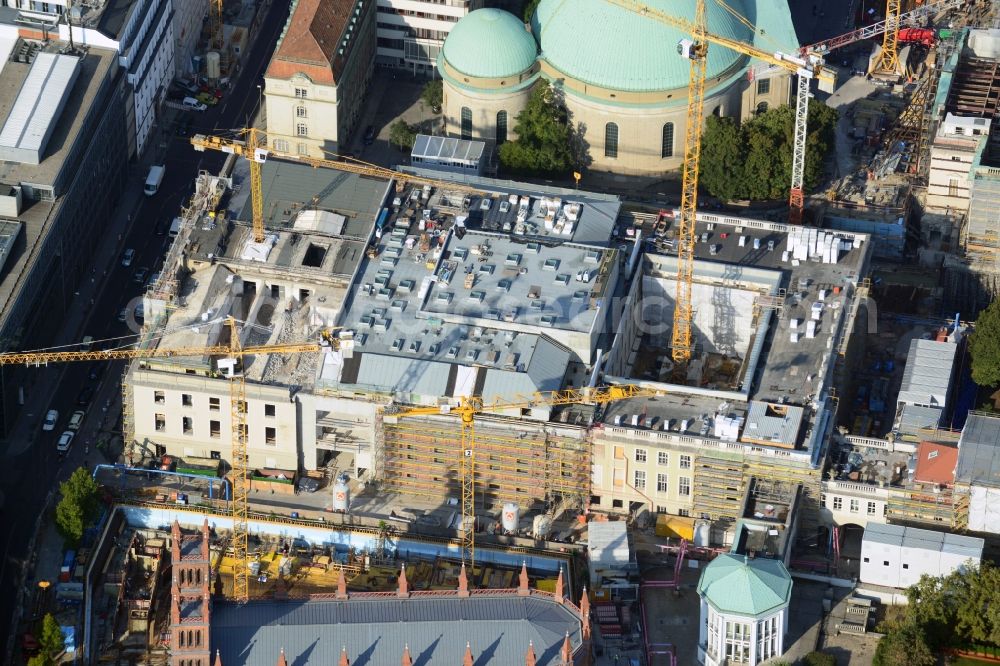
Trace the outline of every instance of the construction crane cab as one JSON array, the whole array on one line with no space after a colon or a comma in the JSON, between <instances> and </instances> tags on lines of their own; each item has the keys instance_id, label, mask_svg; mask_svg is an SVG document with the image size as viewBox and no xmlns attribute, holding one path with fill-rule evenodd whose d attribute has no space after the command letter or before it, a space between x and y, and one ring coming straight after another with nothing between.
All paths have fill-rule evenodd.
<instances>
[{"instance_id":1,"label":"construction crane cab","mask_svg":"<svg viewBox=\"0 0 1000 666\"><path fill-rule=\"evenodd\" d=\"M686 59L693 60L701 58L705 55L705 45L686 38L680 40L677 45L677 53Z\"/></svg>"}]
</instances>

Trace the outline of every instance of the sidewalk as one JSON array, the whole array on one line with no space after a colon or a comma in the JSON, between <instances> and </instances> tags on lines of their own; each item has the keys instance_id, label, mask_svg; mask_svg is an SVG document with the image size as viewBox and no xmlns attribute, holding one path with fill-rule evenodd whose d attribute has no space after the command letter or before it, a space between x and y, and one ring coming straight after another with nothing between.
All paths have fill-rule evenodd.
<instances>
[{"instance_id":1,"label":"sidewalk","mask_svg":"<svg viewBox=\"0 0 1000 666\"><path fill-rule=\"evenodd\" d=\"M160 129L160 137L150 139L151 147L142 159L130 167L128 181L114 214L104 230L104 236L107 240L95 253L91 267L92 279L83 278L71 306L65 314L63 328L52 346L69 345L80 341L91 318L90 302L100 294L106 286L111 271L107 270L116 262L124 247L125 240L139 208L143 202L143 187L144 179L150 165L157 163L164 149L159 144L167 134L165 129ZM7 460L18 457L33 445L44 410L49 405L65 371L65 365L56 365L39 371L39 376L32 387L25 405L5 440L6 447L1 459ZM160 128L173 126L169 115L165 114Z\"/></svg>"}]
</instances>

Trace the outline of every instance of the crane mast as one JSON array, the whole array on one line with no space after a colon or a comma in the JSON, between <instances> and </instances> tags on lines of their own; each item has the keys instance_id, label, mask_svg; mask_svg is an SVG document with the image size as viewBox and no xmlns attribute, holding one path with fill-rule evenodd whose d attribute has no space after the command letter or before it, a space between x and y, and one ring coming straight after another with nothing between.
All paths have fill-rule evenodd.
<instances>
[{"instance_id":1,"label":"crane mast","mask_svg":"<svg viewBox=\"0 0 1000 666\"><path fill-rule=\"evenodd\" d=\"M696 0L694 25L692 33L693 41L689 43L682 41L679 49L689 60L688 105L685 136L685 150L683 163L677 252L678 256L678 273L675 288L675 305L673 317L671 355L675 362L685 364L690 361L693 352L691 331L693 318L692 291L695 235L702 126L703 122L707 48L705 18L705 0Z\"/></svg>"},{"instance_id":2,"label":"crane mast","mask_svg":"<svg viewBox=\"0 0 1000 666\"><path fill-rule=\"evenodd\" d=\"M650 397L662 395L662 391L633 385L612 385L600 388L567 389L485 401L480 397L459 397L458 403L429 407L406 407L392 412L393 416L403 418L422 415L459 415L461 431L461 457L460 461L462 518L459 536L462 558L472 569L475 561L475 419L477 414L517 409L525 409L576 404L587 404L600 405L630 398Z\"/></svg>"},{"instance_id":3,"label":"crane mast","mask_svg":"<svg viewBox=\"0 0 1000 666\"><path fill-rule=\"evenodd\" d=\"M340 340L324 332L323 338L326 344L312 343L299 343L242 347L235 318L228 317L226 323L230 333L229 344L202 347L152 348L131 348L103 350L46 352L0 352L0 365L14 365L41 366L48 363L169 358L188 356L228 356L243 363L243 358L254 354L319 352L325 348L338 349ZM235 561L233 598L241 604L249 600L248 515L249 469L246 416L247 412L245 380L242 369L233 372L230 382L232 440L231 463L232 502L231 509L233 522L232 543Z\"/></svg>"}]
</instances>

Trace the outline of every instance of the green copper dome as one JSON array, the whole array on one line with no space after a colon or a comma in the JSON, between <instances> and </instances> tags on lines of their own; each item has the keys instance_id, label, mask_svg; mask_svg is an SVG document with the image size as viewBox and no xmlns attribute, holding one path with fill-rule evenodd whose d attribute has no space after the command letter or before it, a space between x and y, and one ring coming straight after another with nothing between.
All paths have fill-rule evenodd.
<instances>
[{"instance_id":1,"label":"green copper dome","mask_svg":"<svg viewBox=\"0 0 1000 666\"><path fill-rule=\"evenodd\" d=\"M789 602L792 588L792 580L784 564L779 560L758 558L748 559L741 555L725 553L712 560L704 569L697 587L698 594L719 612L747 616L759 616L782 607Z\"/></svg>"},{"instance_id":2,"label":"green copper dome","mask_svg":"<svg viewBox=\"0 0 1000 666\"><path fill-rule=\"evenodd\" d=\"M451 30L443 45L442 56L456 70L471 77L500 78L517 75L534 65L537 54L537 47L531 34L527 31L523 22L510 13L497 9L487 8L473 11L458 21Z\"/></svg>"},{"instance_id":3,"label":"green copper dome","mask_svg":"<svg viewBox=\"0 0 1000 666\"><path fill-rule=\"evenodd\" d=\"M676 46L679 41L690 36L663 23L601 0L542 0L532 20L532 30L541 47L542 58L568 76L588 84L625 92L649 92L686 88L689 76L689 62L677 53ZM770 52L780 49L773 41L792 49L797 44L789 19L779 20L780 25L773 26L768 24L780 11L766 5L783 5L786 15L788 11L785 0L730 0L728 5L774 38L765 42L758 36L759 46ZM709 33L746 42L755 42L751 31L717 3L706 2L706 16ZM726 48L710 45L707 66L707 75L710 80L724 73L746 57ZM651 7L680 18L692 20L695 0L644 0Z\"/></svg>"}]
</instances>

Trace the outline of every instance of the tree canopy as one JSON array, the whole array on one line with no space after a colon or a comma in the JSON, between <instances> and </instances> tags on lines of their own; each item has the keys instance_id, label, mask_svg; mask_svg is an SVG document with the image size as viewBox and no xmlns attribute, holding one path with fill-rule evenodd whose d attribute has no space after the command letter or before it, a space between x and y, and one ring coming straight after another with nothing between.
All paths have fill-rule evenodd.
<instances>
[{"instance_id":1,"label":"tree canopy","mask_svg":"<svg viewBox=\"0 0 1000 666\"><path fill-rule=\"evenodd\" d=\"M402 150L410 150L413 146L417 133L418 128L409 124L402 120L398 120L390 126L390 133L389 138L391 143L397 146Z\"/></svg>"},{"instance_id":2,"label":"tree canopy","mask_svg":"<svg viewBox=\"0 0 1000 666\"><path fill-rule=\"evenodd\" d=\"M708 116L702 140L699 182L710 195L726 200L740 199L763 200L787 198L791 179L792 147L794 136L794 109L788 106L780 106L764 112L738 126L733 119ZM814 188L821 180L826 156L834 145L834 131L837 120L837 111L816 100L810 102L809 111L804 184L807 190Z\"/></svg>"},{"instance_id":3,"label":"tree canopy","mask_svg":"<svg viewBox=\"0 0 1000 666\"><path fill-rule=\"evenodd\" d=\"M568 120L566 111L547 82L541 82L533 89L525 109L517 115L514 130L518 139L506 142L499 147L500 163L507 169L516 173L536 175L553 175L566 176L573 165L573 132Z\"/></svg>"},{"instance_id":4,"label":"tree canopy","mask_svg":"<svg viewBox=\"0 0 1000 666\"><path fill-rule=\"evenodd\" d=\"M425 85L421 95L421 100L429 106L436 112L440 110L443 102L443 81L440 79L434 79Z\"/></svg>"},{"instance_id":5,"label":"tree canopy","mask_svg":"<svg viewBox=\"0 0 1000 666\"><path fill-rule=\"evenodd\" d=\"M534 13L540 3L540 0L525 0L523 7L523 18L525 23L530 23Z\"/></svg>"},{"instance_id":6,"label":"tree canopy","mask_svg":"<svg viewBox=\"0 0 1000 666\"><path fill-rule=\"evenodd\" d=\"M874 666L932 666L937 663L935 654L943 648L974 644L1000 644L1000 570L988 562L940 577L923 576L918 583L907 590L908 604L902 610L899 618L885 623L882 629L886 635L880 642L875 655Z\"/></svg>"},{"instance_id":7,"label":"tree canopy","mask_svg":"<svg viewBox=\"0 0 1000 666\"><path fill-rule=\"evenodd\" d=\"M981 386L994 386L1000 383L1000 301L993 301L977 318L974 330L970 337L969 344L973 380Z\"/></svg>"},{"instance_id":8,"label":"tree canopy","mask_svg":"<svg viewBox=\"0 0 1000 666\"><path fill-rule=\"evenodd\" d=\"M78 545L86 528L90 526L98 516L100 507L98 496L98 485L85 468L76 469L66 481L60 484L61 498L56 508L56 528L70 547Z\"/></svg>"}]
</instances>

